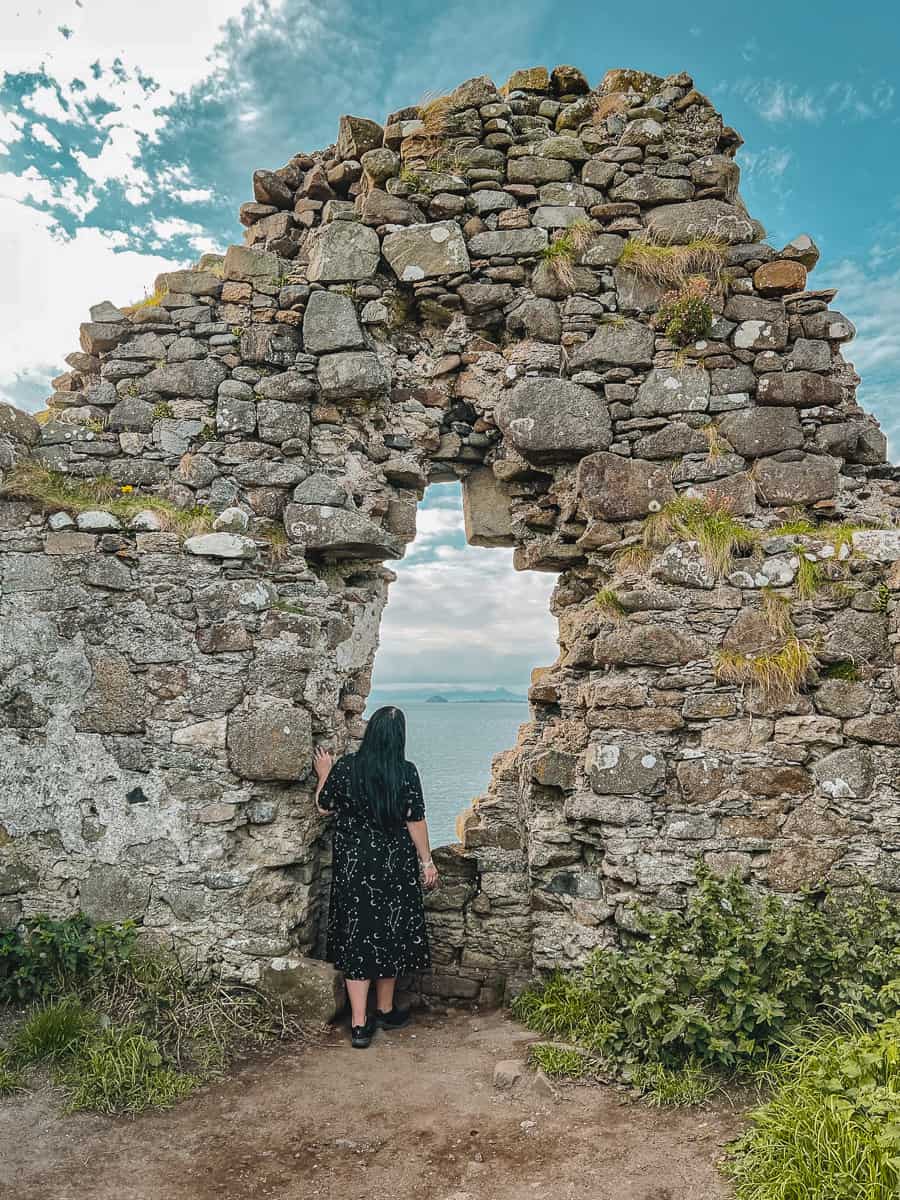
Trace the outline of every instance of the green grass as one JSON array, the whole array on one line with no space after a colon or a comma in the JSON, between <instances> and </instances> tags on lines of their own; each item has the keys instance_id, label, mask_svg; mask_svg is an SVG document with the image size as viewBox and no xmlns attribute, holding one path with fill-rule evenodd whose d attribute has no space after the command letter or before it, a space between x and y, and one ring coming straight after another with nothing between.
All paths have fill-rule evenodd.
<instances>
[{"instance_id":1,"label":"green grass","mask_svg":"<svg viewBox=\"0 0 900 1200\"><path fill-rule=\"evenodd\" d=\"M137 1113L150 1108L168 1108L194 1090L201 1081L200 1077L179 1071L164 1061L158 1044L135 1028L111 1028L102 1030L86 1040L58 1072L56 1080L67 1092L66 1108L69 1112L89 1110L105 1113Z\"/></svg>"},{"instance_id":2,"label":"green grass","mask_svg":"<svg viewBox=\"0 0 900 1200\"><path fill-rule=\"evenodd\" d=\"M824 678L843 680L853 682L861 680L861 673L857 666L852 661L848 659L829 664L822 668L821 673Z\"/></svg>"},{"instance_id":3,"label":"green grass","mask_svg":"<svg viewBox=\"0 0 900 1200\"><path fill-rule=\"evenodd\" d=\"M713 669L716 681L749 687L767 705L780 706L790 702L799 692L815 666L815 656L809 644L794 636L788 638L779 649L754 655L719 649L713 653Z\"/></svg>"},{"instance_id":4,"label":"green grass","mask_svg":"<svg viewBox=\"0 0 900 1200\"><path fill-rule=\"evenodd\" d=\"M702 237L683 245L658 244L643 236L630 238L626 243L618 265L660 285L675 288L682 286L691 276L704 275L716 281L727 254L728 248L726 243L712 237Z\"/></svg>"},{"instance_id":5,"label":"green grass","mask_svg":"<svg viewBox=\"0 0 900 1200\"><path fill-rule=\"evenodd\" d=\"M155 289L153 293L147 294L140 300L122 308L121 311L127 315L130 315L142 309L158 306L168 293L168 288L162 288L160 289Z\"/></svg>"},{"instance_id":6,"label":"green grass","mask_svg":"<svg viewBox=\"0 0 900 1200\"><path fill-rule=\"evenodd\" d=\"M543 1069L546 1075L554 1079L579 1079L590 1072L592 1064L589 1056L582 1050L575 1047L561 1046L550 1043L535 1043L528 1049L528 1058L531 1065Z\"/></svg>"},{"instance_id":7,"label":"green grass","mask_svg":"<svg viewBox=\"0 0 900 1200\"><path fill-rule=\"evenodd\" d=\"M79 479L51 470L35 462L26 461L19 464L4 477L2 494L37 501L49 512L64 511L72 514L97 509L109 512L127 522L141 511L150 510L159 515L164 527L174 531L185 537L211 530L214 515L209 508L199 507L185 510L156 495L138 492L109 478Z\"/></svg>"},{"instance_id":8,"label":"green grass","mask_svg":"<svg viewBox=\"0 0 900 1200\"><path fill-rule=\"evenodd\" d=\"M791 600L789 596L775 589L769 584L760 589L760 606L762 614L773 632L787 638L794 634L794 628L791 615Z\"/></svg>"},{"instance_id":9,"label":"green grass","mask_svg":"<svg viewBox=\"0 0 900 1200\"><path fill-rule=\"evenodd\" d=\"M645 518L642 533L644 545L650 550L659 549L677 540L697 540L701 553L712 571L719 576L725 575L731 569L733 558L738 551L751 552L757 549L760 541L760 532L745 525L735 517L727 500L713 494L702 498L678 497L664 505L659 511Z\"/></svg>"},{"instance_id":10,"label":"green grass","mask_svg":"<svg viewBox=\"0 0 900 1200\"><path fill-rule=\"evenodd\" d=\"M606 587L599 590L596 595L595 600L598 607L605 616L615 619L620 619L627 615L626 610L622 604L615 589L611 587Z\"/></svg>"},{"instance_id":11,"label":"green grass","mask_svg":"<svg viewBox=\"0 0 900 1200\"><path fill-rule=\"evenodd\" d=\"M769 1099L750 1114L751 1129L730 1147L725 1169L733 1182L737 1200L895 1200L900 1193L900 1019L894 1017L871 1031L855 1026L843 1029L821 1027L788 1047L777 1064L763 1072L760 1080L770 1092Z\"/></svg>"},{"instance_id":12,"label":"green grass","mask_svg":"<svg viewBox=\"0 0 900 1200\"><path fill-rule=\"evenodd\" d=\"M811 558L801 552L798 557L798 566L795 581L795 587L798 597L803 600L812 599L822 587L825 580L823 568L819 560Z\"/></svg>"},{"instance_id":13,"label":"green grass","mask_svg":"<svg viewBox=\"0 0 900 1200\"><path fill-rule=\"evenodd\" d=\"M707 457L712 460L719 460L726 451L726 445L719 431L718 427L714 421L711 421L702 427L701 431L706 438L708 444Z\"/></svg>"},{"instance_id":14,"label":"green grass","mask_svg":"<svg viewBox=\"0 0 900 1200\"><path fill-rule=\"evenodd\" d=\"M554 238L540 253L539 258L545 262L560 285L570 292L576 288L575 263L579 255L587 249L594 237L594 230L590 222L583 220L578 220Z\"/></svg>"},{"instance_id":15,"label":"green grass","mask_svg":"<svg viewBox=\"0 0 900 1200\"><path fill-rule=\"evenodd\" d=\"M25 1083L22 1071L13 1061L8 1052L0 1050L0 1097L6 1097L24 1089Z\"/></svg>"},{"instance_id":16,"label":"green grass","mask_svg":"<svg viewBox=\"0 0 900 1200\"><path fill-rule=\"evenodd\" d=\"M708 1100L719 1088L718 1080L700 1064L690 1061L681 1067L669 1068L659 1063L648 1064L636 1068L631 1075L631 1082L641 1091L646 1102L656 1107L671 1106L696 1106Z\"/></svg>"},{"instance_id":17,"label":"green grass","mask_svg":"<svg viewBox=\"0 0 900 1200\"><path fill-rule=\"evenodd\" d=\"M40 1005L33 1010L16 1032L11 1042L11 1051L14 1061L21 1065L33 1064L46 1061L57 1061L71 1054L99 1025L98 1015L85 1008L78 997L68 996L60 1000Z\"/></svg>"},{"instance_id":18,"label":"green grass","mask_svg":"<svg viewBox=\"0 0 900 1200\"><path fill-rule=\"evenodd\" d=\"M283 561L288 558L291 544L284 527L282 523L274 521L266 524L260 535L268 542L267 554L270 562L274 563Z\"/></svg>"}]
</instances>

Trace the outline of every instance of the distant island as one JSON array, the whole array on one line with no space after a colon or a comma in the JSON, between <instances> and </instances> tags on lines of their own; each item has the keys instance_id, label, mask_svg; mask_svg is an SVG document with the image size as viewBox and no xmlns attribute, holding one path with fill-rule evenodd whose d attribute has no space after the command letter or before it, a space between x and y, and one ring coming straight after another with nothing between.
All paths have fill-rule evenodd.
<instances>
[{"instance_id":1,"label":"distant island","mask_svg":"<svg viewBox=\"0 0 900 1200\"><path fill-rule=\"evenodd\" d=\"M402 696L395 692L386 691L373 693L370 699L370 704L394 703L401 707L404 703L421 702L432 704L461 703L525 703L527 698L522 694L517 694L504 687L488 690L479 690L459 688L452 688L425 696L411 693Z\"/></svg>"}]
</instances>

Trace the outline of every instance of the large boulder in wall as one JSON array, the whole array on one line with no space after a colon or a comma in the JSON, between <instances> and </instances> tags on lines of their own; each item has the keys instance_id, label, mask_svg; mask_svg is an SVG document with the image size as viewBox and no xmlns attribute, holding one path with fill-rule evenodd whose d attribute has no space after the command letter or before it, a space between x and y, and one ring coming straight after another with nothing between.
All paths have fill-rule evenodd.
<instances>
[{"instance_id":1,"label":"large boulder in wall","mask_svg":"<svg viewBox=\"0 0 900 1200\"><path fill-rule=\"evenodd\" d=\"M516 545L511 526L510 499L502 490L491 468L477 467L463 480L462 489L464 523L467 541L473 545L489 547L504 547Z\"/></svg>"},{"instance_id":2,"label":"large boulder in wall","mask_svg":"<svg viewBox=\"0 0 900 1200\"><path fill-rule=\"evenodd\" d=\"M228 715L226 739L229 767L241 779L261 781L297 781L309 774L312 761L312 733L309 713L285 700L269 700L261 704L234 710Z\"/></svg>"},{"instance_id":3,"label":"large boulder in wall","mask_svg":"<svg viewBox=\"0 0 900 1200\"><path fill-rule=\"evenodd\" d=\"M543 377L526 379L516 385L497 407L497 421L507 441L528 460L535 463L549 463L577 459L589 452L608 448L612 439L612 427L608 407L603 399L592 390L567 380Z\"/></svg>"},{"instance_id":4,"label":"large boulder in wall","mask_svg":"<svg viewBox=\"0 0 900 1200\"><path fill-rule=\"evenodd\" d=\"M715 238L723 242L732 244L757 242L766 234L761 224L748 216L742 208L717 199L704 199L680 204L667 204L652 210L648 222L650 234L657 241L664 244L687 244L699 238Z\"/></svg>"},{"instance_id":5,"label":"large boulder in wall","mask_svg":"<svg viewBox=\"0 0 900 1200\"><path fill-rule=\"evenodd\" d=\"M320 504L291 503L284 510L284 525L289 538L304 545L307 551L321 553L329 557L345 559L354 558L376 560L400 558L403 552L403 544L397 537L384 529L365 514L344 508Z\"/></svg>"},{"instance_id":6,"label":"large boulder in wall","mask_svg":"<svg viewBox=\"0 0 900 1200\"><path fill-rule=\"evenodd\" d=\"M645 516L676 497L669 469L656 463L637 459L627 459L613 453L599 452L582 459L578 466L576 479L578 495L588 515L610 521L634 520Z\"/></svg>"}]
</instances>

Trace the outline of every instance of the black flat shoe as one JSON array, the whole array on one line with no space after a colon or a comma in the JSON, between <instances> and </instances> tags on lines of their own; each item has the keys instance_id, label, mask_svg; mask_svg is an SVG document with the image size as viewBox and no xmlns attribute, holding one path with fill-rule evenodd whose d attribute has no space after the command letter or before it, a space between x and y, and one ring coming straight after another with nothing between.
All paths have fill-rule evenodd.
<instances>
[{"instance_id":1,"label":"black flat shoe","mask_svg":"<svg viewBox=\"0 0 900 1200\"><path fill-rule=\"evenodd\" d=\"M370 1019L364 1025L354 1026L351 1027L351 1044L353 1048L368 1048L371 1042L376 1026L374 1020Z\"/></svg>"},{"instance_id":2,"label":"black flat shoe","mask_svg":"<svg viewBox=\"0 0 900 1200\"><path fill-rule=\"evenodd\" d=\"M400 1009L395 1006L388 1012L385 1013L378 1010L376 1019L378 1027L386 1030L403 1028L410 1020L410 1008Z\"/></svg>"}]
</instances>

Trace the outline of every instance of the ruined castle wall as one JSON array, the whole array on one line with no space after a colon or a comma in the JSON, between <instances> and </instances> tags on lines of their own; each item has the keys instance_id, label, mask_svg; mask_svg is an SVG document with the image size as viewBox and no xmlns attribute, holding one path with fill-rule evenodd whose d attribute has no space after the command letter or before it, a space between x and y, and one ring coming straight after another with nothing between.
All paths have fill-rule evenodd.
<instances>
[{"instance_id":1,"label":"ruined castle wall","mask_svg":"<svg viewBox=\"0 0 900 1200\"><path fill-rule=\"evenodd\" d=\"M150 932L248 979L264 978L319 948L329 867L326 825L313 811L312 744L344 750L359 737L390 569L414 535L416 505L429 481L462 478L469 541L514 547L516 567L555 572L560 653L532 679L532 720L494 766L489 792L459 819L460 844L438 850L444 885L429 900L437 971L422 986L432 995L488 1001L540 969L574 965L629 926L633 901L681 905L697 859L787 894L825 878L842 885L862 874L888 890L900 887L900 722L897 717L898 482L876 423L855 404L856 375L840 353L854 327L805 281L818 253L807 236L776 250L740 202L734 152L741 142L687 77L612 70L594 90L574 67L517 72L503 89L477 77L433 104L392 113L384 124L345 116L336 146L254 175L255 200L241 207L245 243L161 279L151 302L125 311L107 302L93 309L43 422L0 408L0 919L7 924L39 911L137 919ZM656 318L666 290L639 249L688 246L715 314L703 337L678 348ZM686 495L721 506L757 533L757 546L714 568L707 549L676 525L644 551L647 519ZM799 688L773 697L744 681L741 664L774 658L791 641L811 658Z\"/></svg>"}]
</instances>

